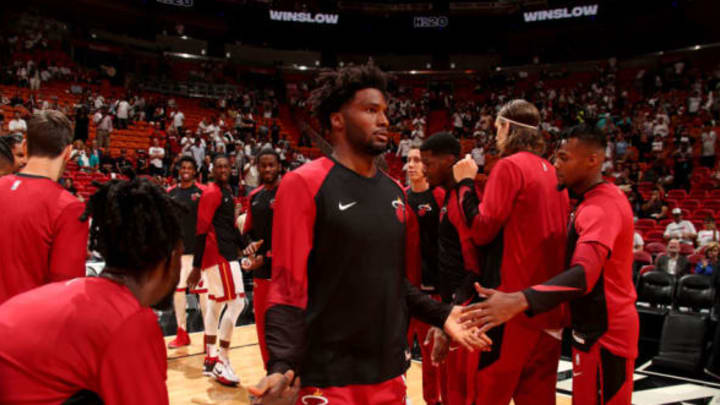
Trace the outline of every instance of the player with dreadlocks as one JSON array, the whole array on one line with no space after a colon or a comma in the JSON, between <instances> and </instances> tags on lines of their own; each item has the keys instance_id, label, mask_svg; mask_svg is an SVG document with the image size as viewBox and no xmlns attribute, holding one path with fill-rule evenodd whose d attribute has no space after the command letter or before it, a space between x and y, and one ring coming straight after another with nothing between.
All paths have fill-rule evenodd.
<instances>
[{"instance_id":1,"label":"player with dreadlocks","mask_svg":"<svg viewBox=\"0 0 720 405\"><path fill-rule=\"evenodd\" d=\"M99 277L74 279L50 284L13 297L0 307L0 403L52 403L169 404L166 383L167 363L163 337L156 315L149 307L168 308L179 277L181 257L183 252L181 224L178 213L180 207L160 188L145 180L140 179L129 182L113 181L102 186L90 199L83 217L92 217L89 248L99 252L106 260L106 267Z\"/></svg>"},{"instance_id":2,"label":"player with dreadlocks","mask_svg":"<svg viewBox=\"0 0 720 405\"><path fill-rule=\"evenodd\" d=\"M456 322L461 308L433 300L409 282L420 283L420 259L417 223L401 186L376 167L376 157L387 149L389 124L386 114L387 75L371 64L325 72L320 77L320 86L311 94L311 102L333 145L333 154L309 163L284 176L276 195L273 225L273 261L265 329L269 360L267 364L268 376L251 389L255 403L294 403L299 394L299 403L366 404L396 404L404 402L406 395L404 376L410 360L406 336L410 316L443 329L468 348L489 344Z\"/></svg>"}]
</instances>

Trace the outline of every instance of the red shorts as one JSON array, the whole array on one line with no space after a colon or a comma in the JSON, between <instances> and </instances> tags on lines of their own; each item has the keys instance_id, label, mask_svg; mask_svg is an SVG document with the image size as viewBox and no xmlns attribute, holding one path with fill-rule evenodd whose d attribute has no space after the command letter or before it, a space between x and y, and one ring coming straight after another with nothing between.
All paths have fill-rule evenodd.
<instances>
[{"instance_id":1,"label":"red shorts","mask_svg":"<svg viewBox=\"0 0 720 405\"><path fill-rule=\"evenodd\" d=\"M431 327L427 324L415 319L411 319L408 334L408 345L412 351L413 337L416 336L422 353L422 376L423 398L427 404L435 404L442 401L447 396L444 388L445 378L445 365L435 366L432 365L431 356L433 345L431 341L428 345L423 344Z\"/></svg>"},{"instance_id":2,"label":"red shorts","mask_svg":"<svg viewBox=\"0 0 720 405\"><path fill-rule=\"evenodd\" d=\"M561 352L561 341L551 336L547 332L526 326L524 321L516 318L499 327L494 328L488 334L493 341L493 352L482 352L480 359L480 370L477 374L475 389L476 404L491 405L508 404L512 398L516 405L554 405L556 401L556 389L558 365Z\"/></svg>"},{"instance_id":3,"label":"red shorts","mask_svg":"<svg viewBox=\"0 0 720 405\"><path fill-rule=\"evenodd\" d=\"M263 361L263 365L265 368L269 357L265 341L264 328L265 313L267 309L267 302L270 283L269 279L254 278L253 301L257 334L258 334L258 341Z\"/></svg>"},{"instance_id":4,"label":"red shorts","mask_svg":"<svg viewBox=\"0 0 720 405\"><path fill-rule=\"evenodd\" d=\"M443 398L443 405L471 405L475 396L475 382L480 354L478 351L471 352L462 347L451 344L451 349L444 364L446 371L445 389L446 397Z\"/></svg>"},{"instance_id":5,"label":"red shorts","mask_svg":"<svg viewBox=\"0 0 720 405\"><path fill-rule=\"evenodd\" d=\"M633 389L634 359L627 359L613 354L596 343L586 352L573 348L572 358L573 362L573 392L572 401L573 405L630 405Z\"/></svg>"},{"instance_id":6,"label":"red shorts","mask_svg":"<svg viewBox=\"0 0 720 405\"><path fill-rule=\"evenodd\" d=\"M406 402L406 390L405 376L402 375L378 384L364 385L352 385L340 387L328 387L324 388L310 387L303 387L300 391L296 405L404 405Z\"/></svg>"}]
</instances>

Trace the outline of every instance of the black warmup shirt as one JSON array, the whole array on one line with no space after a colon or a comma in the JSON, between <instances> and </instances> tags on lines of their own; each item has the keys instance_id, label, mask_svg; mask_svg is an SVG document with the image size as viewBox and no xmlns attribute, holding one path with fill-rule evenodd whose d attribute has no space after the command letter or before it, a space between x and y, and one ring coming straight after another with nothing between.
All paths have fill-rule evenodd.
<instances>
[{"instance_id":1,"label":"black warmup shirt","mask_svg":"<svg viewBox=\"0 0 720 405\"><path fill-rule=\"evenodd\" d=\"M328 158L320 158L284 176L276 196L273 227L273 264L266 321L266 340L270 356L267 369L271 373L293 369L299 373L303 386L324 387L379 383L402 375L410 365L406 334L410 315L430 324L441 327L450 313L450 306L433 300L413 286L406 277L419 281L420 259L416 220L412 211L406 209L406 199L401 186L379 170L373 178L365 178Z\"/></svg>"},{"instance_id":2,"label":"black warmup shirt","mask_svg":"<svg viewBox=\"0 0 720 405\"><path fill-rule=\"evenodd\" d=\"M196 249L193 262L193 267L200 267L204 269L221 263L225 261L230 262L238 259L238 248L242 246L241 235L235 224L234 205L234 198L230 187L220 187L214 183L210 183L201 197L198 209L197 234Z\"/></svg>"},{"instance_id":3,"label":"black warmup shirt","mask_svg":"<svg viewBox=\"0 0 720 405\"><path fill-rule=\"evenodd\" d=\"M436 188L417 193L408 188L407 197L408 203L415 214L418 221L420 234L420 244L422 263L422 290L429 293L433 293L437 292L438 275L438 245L440 208L444 199L444 191L440 188Z\"/></svg>"},{"instance_id":4,"label":"black warmup shirt","mask_svg":"<svg viewBox=\"0 0 720 405\"><path fill-rule=\"evenodd\" d=\"M268 189L264 186L260 186L251 193L249 199L249 206L244 225L244 233L249 236L250 241L264 240L257 253L264 256L263 262L263 266L253 272L253 278L271 279L272 243L273 209L277 187Z\"/></svg>"},{"instance_id":5,"label":"black warmup shirt","mask_svg":"<svg viewBox=\"0 0 720 405\"><path fill-rule=\"evenodd\" d=\"M196 241L196 237L197 215L200 198L202 194L202 189L195 183L186 189L179 186L174 187L169 190L170 196L175 200L181 203L187 207L188 211L183 213L181 218L184 248L184 254L193 254Z\"/></svg>"}]
</instances>

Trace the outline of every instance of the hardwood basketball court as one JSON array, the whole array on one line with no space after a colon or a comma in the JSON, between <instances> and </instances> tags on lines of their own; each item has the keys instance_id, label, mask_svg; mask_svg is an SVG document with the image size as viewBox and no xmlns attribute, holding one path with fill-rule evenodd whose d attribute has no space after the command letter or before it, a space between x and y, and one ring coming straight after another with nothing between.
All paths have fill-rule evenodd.
<instances>
[{"instance_id":1,"label":"hardwood basketball court","mask_svg":"<svg viewBox=\"0 0 720 405\"><path fill-rule=\"evenodd\" d=\"M170 403L174 405L188 405L192 404L211 405L248 404L248 393L244 386L255 385L265 374L263 367L257 340L255 324L235 328L233 335L230 356L231 363L241 381L241 386L234 388L225 387L215 381L211 378L202 376L202 364L204 356L202 346L202 332L191 334L192 345L174 350L168 349L168 377L167 381ZM407 376L408 386L408 394L413 405L425 405L422 396L421 369L420 363L413 362ZM570 397L559 395L557 405L571 405ZM172 340L174 336L165 337L166 343Z\"/></svg>"}]
</instances>

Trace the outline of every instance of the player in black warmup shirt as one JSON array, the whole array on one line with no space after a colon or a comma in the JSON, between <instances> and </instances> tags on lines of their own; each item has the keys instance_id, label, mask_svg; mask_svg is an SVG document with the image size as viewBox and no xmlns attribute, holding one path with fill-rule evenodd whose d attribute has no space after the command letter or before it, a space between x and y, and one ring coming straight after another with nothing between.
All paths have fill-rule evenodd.
<instances>
[{"instance_id":1,"label":"player in black warmup shirt","mask_svg":"<svg viewBox=\"0 0 720 405\"><path fill-rule=\"evenodd\" d=\"M267 303L267 298L271 276L272 236L273 209L275 200L275 196L280 179L280 157L272 148L264 148L257 155L257 163L262 185L251 192L249 199L249 206L244 225L243 233L253 242L263 241L256 253L256 265L252 268L254 281L253 288L253 302L258 338L264 365L268 362L268 356L264 333L264 320Z\"/></svg>"},{"instance_id":2,"label":"player in black warmup shirt","mask_svg":"<svg viewBox=\"0 0 720 405\"><path fill-rule=\"evenodd\" d=\"M461 152L461 145L454 135L442 132L433 135L424 142L420 149L426 176L431 187L443 187L446 191L441 207L437 242L438 246L438 265L440 293L444 302L454 302L458 304L468 304L475 296L473 281L478 280L480 272L480 251L473 245L471 232L462 217L460 199L466 193L476 193L475 189L460 187L455 182L452 169ZM446 397L442 399L444 404L453 405L469 403L468 399L474 397L475 375L480 357L475 353L459 348L448 353L445 367L447 371ZM448 343L441 334L435 333L434 353L447 353Z\"/></svg>"},{"instance_id":3,"label":"player in black warmup shirt","mask_svg":"<svg viewBox=\"0 0 720 405\"><path fill-rule=\"evenodd\" d=\"M416 219L407 208L403 188L375 166L375 157L387 149L386 76L372 65L349 67L320 75L320 87L312 92L311 104L333 143L333 156L313 161L284 176L277 192L273 226L273 266L266 322L266 340L270 357L267 365L269 375L249 391L255 396L253 403L295 403L299 392L299 403L321 402L334 404L375 405L403 403L406 397L404 375L410 360L406 339L409 316L415 317L445 330L468 347L483 347L487 342L475 336L475 331L463 328L455 321L460 308L434 301L411 284L406 275L418 282L420 270Z\"/></svg>"},{"instance_id":4,"label":"player in black warmup shirt","mask_svg":"<svg viewBox=\"0 0 720 405\"><path fill-rule=\"evenodd\" d=\"M407 171L410 184L407 190L407 197L410 207L416 215L418 221L420 234L420 246L422 262L421 275L421 290L435 299L439 299L438 280L438 238L439 216L446 192L440 187L431 188L426 179L419 149L413 148L408 152L407 161ZM447 395L444 389L445 375L444 367L433 364L431 358L433 337L428 324L413 319L410 324L408 335L408 344L412 347L416 334L420 345L422 356L422 364L423 398L427 404L433 405L441 402Z\"/></svg>"},{"instance_id":5,"label":"player in black warmup shirt","mask_svg":"<svg viewBox=\"0 0 720 405\"><path fill-rule=\"evenodd\" d=\"M181 214L184 249L181 264L180 279L174 297L174 307L177 323L177 337L167 345L171 349L185 346L191 343L186 327L186 298L187 278L192 270L193 256L195 244L198 205L203 190L196 182L197 166L193 158L185 156L179 160L179 168L180 184L169 189L168 192L173 199L182 203L189 210ZM201 281L196 289L190 290L191 293L199 294L200 310L205 312L207 305L207 290Z\"/></svg>"}]
</instances>

